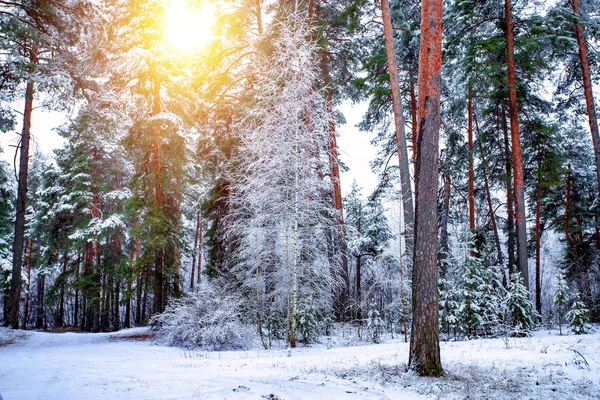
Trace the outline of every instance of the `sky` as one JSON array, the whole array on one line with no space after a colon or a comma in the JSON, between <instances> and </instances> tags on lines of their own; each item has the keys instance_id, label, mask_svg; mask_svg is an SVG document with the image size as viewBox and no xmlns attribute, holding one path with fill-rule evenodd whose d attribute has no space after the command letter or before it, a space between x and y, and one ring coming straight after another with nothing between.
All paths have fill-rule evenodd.
<instances>
[{"instance_id":1,"label":"sky","mask_svg":"<svg viewBox=\"0 0 600 400\"><path fill-rule=\"evenodd\" d=\"M347 123L337 127L339 152L340 160L349 167L349 171L341 173L342 195L349 193L354 178L363 189L362 194L370 194L377 184L377 175L371 172L370 161L376 157L377 149L369 143L373 136L370 132L360 132L356 126L366 111L367 103L352 104L348 102L341 105L339 109L345 116ZM32 137L30 155L38 151L51 156L53 150L59 147L64 143L64 139L57 134L56 129L67 121L69 115L60 112L46 111L39 108L33 110L31 133ZM0 155L0 159L7 161L12 167L19 136L16 132L21 132L21 126L20 119L15 131L0 134L0 147L3 151ZM14 109L22 110L23 104L17 104Z\"/></svg>"}]
</instances>

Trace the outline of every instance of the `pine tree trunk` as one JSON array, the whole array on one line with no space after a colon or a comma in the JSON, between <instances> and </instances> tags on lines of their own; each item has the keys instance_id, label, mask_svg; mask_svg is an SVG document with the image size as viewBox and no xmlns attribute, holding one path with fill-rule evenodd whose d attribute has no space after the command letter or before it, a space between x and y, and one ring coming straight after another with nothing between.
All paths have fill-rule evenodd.
<instances>
[{"instance_id":1,"label":"pine tree trunk","mask_svg":"<svg viewBox=\"0 0 600 400\"><path fill-rule=\"evenodd\" d=\"M472 234L475 230L475 205L474 182L474 163L473 140L473 124L472 83L469 81L468 90L468 161L469 168L468 175L468 186L469 228Z\"/></svg>"},{"instance_id":2,"label":"pine tree trunk","mask_svg":"<svg viewBox=\"0 0 600 400\"><path fill-rule=\"evenodd\" d=\"M161 154L161 140L157 132L153 132L153 159L152 166L155 184L155 200L160 213L164 213L164 195L161 180L162 171ZM164 247L157 250L155 261L154 278L154 303L153 314L162 313L164 310L164 295L163 291L164 287L163 271L164 267ZM152 116L158 115L161 111L160 85L161 86L160 80L155 73L154 80L154 94Z\"/></svg>"},{"instance_id":3,"label":"pine tree trunk","mask_svg":"<svg viewBox=\"0 0 600 400\"><path fill-rule=\"evenodd\" d=\"M579 7L579 0L569 0L577 19L575 25L575 32L579 50L580 65L582 76L583 86L590 129L594 151L598 188L600 188L600 136L595 106L588 55L587 43L581 22L581 13Z\"/></svg>"},{"instance_id":4,"label":"pine tree trunk","mask_svg":"<svg viewBox=\"0 0 600 400\"><path fill-rule=\"evenodd\" d=\"M45 293L45 275L38 273L37 294L36 324L35 325L36 329L41 329L45 327L44 301Z\"/></svg>"},{"instance_id":5,"label":"pine tree trunk","mask_svg":"<svg viewBox=\"0 0 600 400\"><path fill-rule=\"evenodd\" d=\"M535 269L536 271L536 308L537 312L541 315L541 279L540 273L541 253L541 203L542 199L541 190L541 179L539 171L538 174L538 178L536 188L536 220L535 225L536 239L535 243L536 259ZM538 163L538 168L540 167Z\"/></svg>"},{"instance_id":6,"label":"pine tree trunk","mask_svg":"<svg viewBox=\"0 0 600 400\"><path fill-rule=\"evenodd\" d=\"M75 285L75 300L74 305L73 326L76 327L79 325L79 285L80 285L79 281L79 277L81 262L81 249L77 249L78 256L77 257L77 266L75 272L76 273L75 280L76 284Z\"/></svg>"},{"instance_id":7,"label":"pine tree trunk","mask_svg":"<svg viewBox=\"0 0 600 400\"><path fill-rule=\"evenodd\" d=\"M31 283L31 269L32 247L32 242L31 238L28 238L27 255L27 288L25 296L24 309L24 317L22 327L22 329L27 329L27 325L29 317L29 302Z\"/></svg>"},{"instance_id":8,"label":"pine tree trunk","mask_svg":"<svg viewBox=\"0 0 600 400\"><path fill-rule=\"evenodd\" d=\"M412 134L412 140L413 162L413 166L416 162L416 152L418 131L417 112L417 101L414 84L414 80L411 73L410 84L411 113L412 123L411 122Z\"/></svg>"},{"instance_id":9,"label":"pine tree trunk","mask_svg":"<svg viewBox=\"0 0 600 400\"><path fill-rule=\"evenodd\" d=\"M392 99L397 147L397 151L399 159L400 179L404 216L406 247L409 259L412 259L412 253L414 245L413 240L413 235L414 215L412 194L405 127L399 84L398 69L395 50L390 10L388 0L381 0L382 17L383 21L385 42Z\"/></svg>"},{"instance_id":10,"label":"pine tree trunk","mask_svg":"<svg viewBox=\"0 0 600 400\"><path fill-rule=\"evenodd\" d=\"M31 129L31 121L33 108L34 92L34 82L30 81L26 83L25 100L25 105L23 115L23 125L20 143L20 152L17 194L15 228L14 235L12 276L10 289L8 323L15 329L19 329L19 318L21 291L21 274L23 259L25 232L25 217L27 201L28 170ZM31 66L30 73L38 61L37 56L38 47L35 43L30 50L30 60Z\"/></svg>"},{"instance_id":11,"label":"pine tree trunk","mask_svg":"<svg viewBox=\"0 0 600 400\"><path fill-rule=\"evenodd\" d=\"M65 279L62 280L61 286L60 293L59 314L57 326L61 327L64 326L64 305L65 283ZM63 257L62 274L61 272L62 277L65 278L69 257L66 252Z\"/></svg>"},{"instance_id":12,"label":"pine tree trunk","mask_svg":"<svg viewBox=\"0 0 600 400\"><path fill-rule=\"evenodd\" d=\"M129 272L127 280L127 299L126 304L125 315L124 328L131 328L131 307L132 287L133 273L134 267L133 269L134 250L132 246L129 251Z\"/></svg>"},{"instance_id":13,"label":"pine tree trunk","mask_svg":"<svg viewBox=\"0 0 600 400\"><path fill-rule=\"evenodd\" d=\"M197 214L197 220L194 239L194 244L192 257L191 280L190 285L190 289L193 290L194 288L195 271L196 267L196 261L198 248L198 244L201 219L200 211L198 211Z\"/></svg>"},{"instance_id":14,"label":"pine tree trunk","mask_svg":"<svg viewBox=\"0 0 600 400\"><path fill-rule=\"evenodd\" d=\"M442 46L442 0L423 0L421 12L421 30L418 83L419 101L419 131L417 141L417 159L415 175L416 187L416 208L414 229L415 235L414 259L412 277L413 286L412 291L413 314L409 360L408 364L410 369L414 369L420 376L438 376L443 374L441 363L439 342L437 244L438 225L437 210L437 200L439 133L441 123L440 106Z\"/></svg>"},{"instance_id":15,"label":"pine tree trunk","mask_svg":"<svg viewBox=\"0 0 600 400\"><path fill-rule=\"evenodd\" d=\"M517 265L523 279L526 288L529 290L529 279L527 245L526 218L525 205L524 180L524 171L520 139L520 130L518 118L517 90L516 73L514 55L514 43L511 0L505 0L506 47L508 78L508 88L509 110L510 125L512 152L513 157L515 204L515 216L517 235Z\"/></svg>"},{"instance_id":16,"label":"pine tree trunk","mask_svg":"<svg viewBox=\"0 0 600 400\"><path fill-rule=\"evenodd\" d=\"M443 189L443 193L442 214L440 220L440 251L439 255L440 267L440 273L442 278L446 277L447 267L446 260L449 254L448 235L449 209L450 205L451 185L451 176L447 173L443 173L443 180L444 184Z\"/></svg>"},{"instance_id":17,"label":"pine tree trunk","mask_svg":"<svg viewBox=\"0 0 600 400\"><path fill-rule=\"evenodd\" d=\"M361 277L362 273L361 268L361 256L356 256L356 283L355 281L356 288L356 318L359 322L362 318L362 298Z\"/></svg>"},{"instance_id":18,"label":"pine tree trunk","mask_svg":"<svg viewBox=\"0 0 600 400\"><path fill-rule=\"evenodd\" d=\"M515 258L515 252L514 245L515 241L514 226L514 193L512 187L512 154L509 145L509 137L506 122L505 108L502 105L502 126L504 137L505 166L506 170L507 216L507 238L508 264L509 282L510 280L510 276L516 263Z\"/></svg>"}]
</instances>

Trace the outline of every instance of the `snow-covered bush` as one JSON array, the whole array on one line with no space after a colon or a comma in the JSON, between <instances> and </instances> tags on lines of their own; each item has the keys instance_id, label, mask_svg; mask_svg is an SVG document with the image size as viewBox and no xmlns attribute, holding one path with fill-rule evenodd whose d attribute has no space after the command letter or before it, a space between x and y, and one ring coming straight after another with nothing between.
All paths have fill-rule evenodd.
<instances>
[{"instance_id":1,"label":"snow-covered bush","mask_svg":"<svg viewBox=\"0 0 600 400\"><path fill-rule=\"evenodd\" d=\"M583 334L591 332L592 328L590 324L589 315L589 311L581 300L577 292L570 311L565 315L568 321L572 332L576 334Z\"/></svg>"},{"instance_id":2,"label":"snow-covered bush","mask_svg":"<svg viewBox=\"0 0 600 400\"><path fill-rule=\"evenodd\" d=\"M383 329L383 321L380 316L380 314L376 307L376 306L373 302L368 312L367 326L370 338L372 342L378 344L381 340L381 336Z\"/></svg>"},{"instance_id":3,"label":"snow-covered bush","mask_svg":"<svg viewBox=\"0 0 600 400\"><path fill-rule=\"evenodd\" d=\"M298 309L296 315L297 329L303 343L307 344L314 336L316 332L318 326L316 318L316 313L314 309L311 305L304 302L299 302Z\"/></svg>"},{"instance_id":4,"label":"snow-covered bush","mask_svg":"<svg viewBox=\"0 0 600 400\"><path fill-rule=\"evenodd\" d=\"M216 287L208 284L203 284L195 291L179 299L173 300L167 307L164 313L154 316L151 321L151 325L158 330L166 342L172 345L187 347L203 347L215 350L248 348L254 336L253 328L241 322L240 315L242 302L240 298Z\"/></svg>"}]
</instances>

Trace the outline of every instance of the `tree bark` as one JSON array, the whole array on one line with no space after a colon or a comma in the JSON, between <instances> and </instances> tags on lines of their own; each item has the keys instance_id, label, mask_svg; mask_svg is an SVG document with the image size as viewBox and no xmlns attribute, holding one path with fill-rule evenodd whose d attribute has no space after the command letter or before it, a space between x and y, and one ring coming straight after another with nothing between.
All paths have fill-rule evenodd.
<instances>
[{"instance_id":1,"label":"tree bark","mask_svg":"<svg viewBox=\"0 0 600 400\"><path fill-rule=\"evenodd\" d=\"M9 300L9 306L8 323L15 329L19 329L19 319L21 288L21 275L25 235L25 217L27 198L28 172L29 153L31 132L31 121L33 108L34 92L34 83L31 79L26 83L25 100L25 105L23 115L23 125L20 143L20 149L19 170L17 194L15 228L13 247L13 258L12 275ZM30 65L29 72L32 73L35 66L38 62L37 53L38 47L35 43L30 50Z\"/></svg>"},{"instance_id":2,"label":"tree bark","mask_svg":"<svg viewBox=\"0 0 600 400\"><path fill-rule=\"evenodd\" d=\"M536 277L536 296L535 300L536 308L537 312L541 315L541 278L540 274L541 252L541 236L542 232L541 227L541 203L542 199L541 186L541 179L539 171L538 173L538 178L536 188L536 215L535 226L536 238L535 243L536 259L535 263Z\"/></svg>"},{"instance_id":3,"label":"tree bark","mask_svg":"<svg viewBox=\"0 0 600 400\"><path fill-rule=\"evenodd\" d=\"M529 279L527 246L526 217L525 206L524 183L524 171L520 138L520 130L518 118L517 90L515 60L514 59L514 42L511 0L505 0L506 46L507 62L508 84L509 115L510 121L511 141L513 158L515 202L515 216L517 235L517 265L523 279L526 288L529 290Z\"/></svg>"},{"instance_id":4,"label":"tree bark","mask_svg":"<svg viewBox=\"0 0 600 400\"><path fill-rule=\"evenodd\" d=\"M575 31L579 52L580 66L582 74L583 87L590 129L594 151L598 188L600 188L600 136L594 100L590 69L588 55L588 47L583 28L581 24L581 13L579 7L579 0L570 0L571 5L573 10L576 15L577 19L575 23Z\"/></svg>"},{"instance_id":5,"label":"tree bark","mask_svg":"<svg viewBox=\"0 0 600 400\"><path fill-rule=\"evenodd\" d=\"M469 170L468 173L468 186L469 220L469 228L472 234L474 233L475 227L475 205L474 182L474 163L473 140L473 124L472 83L469 81L468 90L468 152L469 150L468 159Z\"/></svg>"},{"instance_id":6,"label":"tree bark","mask_svg":"<svg viewBox=\"0 0 600 400\"><path fill-rule=\"evenodd\" d=\"M25 296L24 309L24 316L23 320L22 329L27 329L27 325L29 314L29 302L31 283L31 270L32 248L32 242L31 238L28 238L27 255L27 288Z\"/></svg>"},{"instance_id":7,"label":"tree bark","mask_svg":"<svg viewBox=\"0 0 600 400\"><path fill-rule=\"evenodd\" d=\"M381 4L388 69L390 84L392 95L392 99L397 147L399 162L400 178L405 227L404 232L407 253L410 260L414 246L413 239L414 214L412 194L405 127L399 84L398 69L395 50L391 17L389 4L388 0L381 0Z\"/></svg>"},{"instance_id":8,"label":"tree bark","mask_svg":"<svg viewBox=\"0 0 600 400\"><path fill-rule=\"evenodd\" d=\"M442 278L446 277L447 267L446 260L449 254L448 235L449 212L451 189L451 176L447 173L443 173L443 180L444 184L443 189L443 195L442 214L440 220L440 252L439 256L440 264L440 273Z\"/></svg>"},{"instance_id":9,"label":"tree bark","mask_svg":"<svg viewBox=\"0 0 600 400\"><path fill-rule=\"evenodd\" d=\"M506 114L504 106L502 104L502 109L501 120L503 132L504 142L505 163L506 175L507 212L507 238L508 266L509 279L516 262L515 259L515 252L514 245L515 241L514 232L514 193L512 187L512 154L509 143L509 135L506 123Z\"/></svg>"},{"instance_id":10,"label":"tree bark","mask_svg":"<svg viewBox=\"0 0 600 400\"><path fill-rule=\"evenodd\" d=\"M411 110L411 116L412 122L411 126L412 134L412 140L413 162L413 166L416 162L416 152L418 131L417 112L417 100L415 92L414 80L411 74L410 83L410 88Z\"/></svg>"},{"instance_id":11,"label":"tree bark","mask_svg":"<svg viewBox=\"0 0 600 400\"><path fill-rule=\"evenodd\" d=\"M438 376L443 374L440 356L438 306L437 231L438 226L437 211L437 198L439 135L441 122L440 107L442 44L442 0L423 0L421 12L421 30L418 83L419 101L419 131L417 140L416 187L415 239L414 260L412 276L412 299L413 311L412 330L408 366L422 376Z\"/></svg>"},{"instance_id":12,"label":"tree bark","mask_svg":"<svg viewBox=\"0 0 600 400\"><path fill-rule=\"evenodd\" d=\"M194 240L194 244L192 258L191 276L190 285L190 290L194 290L194 281L195 275L196 263L198 244L200 225L200 211L198 211L197 214L197 221L195 232Z\"/></svg>"}]
</instances>

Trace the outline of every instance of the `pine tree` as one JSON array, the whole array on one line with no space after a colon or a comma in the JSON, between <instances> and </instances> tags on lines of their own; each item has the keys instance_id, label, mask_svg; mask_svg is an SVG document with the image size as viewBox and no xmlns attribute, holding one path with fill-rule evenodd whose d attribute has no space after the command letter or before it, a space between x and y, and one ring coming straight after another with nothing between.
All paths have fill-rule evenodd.
<instances>
[{"instance_id":1,"label":"pine tree","mask_svg":"<svg viewBox=\"0 0 600 400\"><path fill-rule=\"evenodd\" d=\"M565 314L566 308L568 304L569 300L569 295L568 293L569 289L562 275L559 279L553 299L553 304L557 309L557 321L559 325L559 334L562 335L562 325Z\"/></svg>"},{"instance_id":2,"label":"pine tree","mask_svg":"<svg viewBox=\"0 0 600 400\"><path fill-rule=\"evenodd\" d=\"M523 279L519 273L512 273L507 295L504 306L504 322L507 335L520 337L529 335L536 324L540 317L535 310L534 306L529 299L529 294L527 289L523 283Z\"/></svg>"},{"instance_id":3,"label":"pine tree","mask_svg":"<svg viewBox=\"0 0 600 400\"><path fill-rule=\"evenodd\" d=\"M589 311L581 300L579 293L576 293L571 309L567 312L566 317L572 332L576 334L584 334L588 333L592 331L592 327L589 323Z\"/></svg>"}]
</instances>

